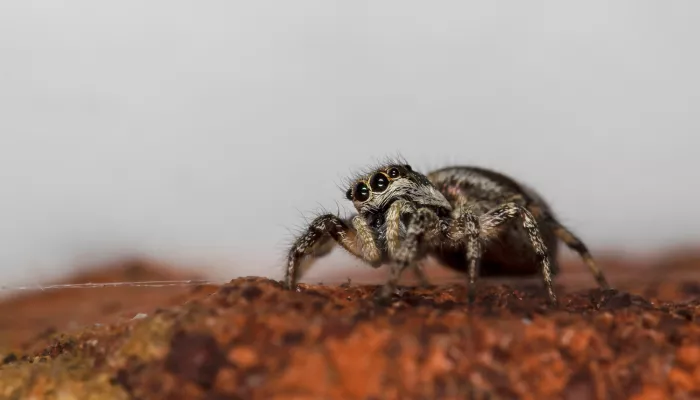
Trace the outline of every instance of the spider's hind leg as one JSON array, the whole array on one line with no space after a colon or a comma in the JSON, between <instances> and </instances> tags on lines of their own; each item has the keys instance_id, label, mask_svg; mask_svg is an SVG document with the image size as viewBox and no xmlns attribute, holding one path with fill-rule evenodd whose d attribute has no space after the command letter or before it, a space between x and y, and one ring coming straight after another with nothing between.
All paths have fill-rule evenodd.
<instances>
[{"instance_id":1,"label":"spider's hind leg","mask_svg":"<svg viewBox=\"0 0 700 400\"><path fill-rule=\"evenodd\" d=\"M500 226L516 218L520 218L539 262L541 270L543 281L548 293L550 301L555 304L558 302L552 286L552 271L549 253L541 234L535 218L527 208L515 203L511 202L502 205L484 214L480 218L480 226L482 235L489 236L489 234Z\"/></svg>"},{"instance_id":2,"label":"spider's hind leg","mask_svg":"<svg viewBox=\"0 0 700 400\"><path fill-rule=\"evenodd\" d=\"M610 287L602 270L597 264L586 246L577 236L564 226L552 216L548 216L548 221L553 227L556 236L566 244L571 249L578 253L588 267L599 286L604 289L609 289Z\"/></svg>"}]
</instances>

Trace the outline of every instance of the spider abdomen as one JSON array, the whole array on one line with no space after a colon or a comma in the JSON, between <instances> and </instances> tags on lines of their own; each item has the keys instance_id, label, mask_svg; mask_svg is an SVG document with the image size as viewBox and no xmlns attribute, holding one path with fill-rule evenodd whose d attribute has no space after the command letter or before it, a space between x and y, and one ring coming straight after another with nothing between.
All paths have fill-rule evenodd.
<instances>
[{"instance_id":1,"label":"spider abdomen","mask_svg":"<svg viewBox=\"0 0 700 400\"><path fill-rule=\"evenodd\" d=\"M536 254L532 249L529 238L522 228L515 221L514 226L503 230L502 234L487 241L484 245L479 271L479 276L488 277L517 277L536 276L541 273L539 261ZM455 249L445 248L433 253L433 257L443 265L452 269L463 273L467 271L467 258L464 249ZM540 229L550 257L552 273L555 276L559 269L556 258L558 247L558 241L552 230Z\"/></svg>"},{"instance_id":2,"label":"spider abdomen","mask_svg":"<svg viewBox=\"0 0 700 400\"><path fill-rule=\"evenodd\" d=\"M469 166L446 167L427 174L433 184L455 208L460 206L460 202L467 202L461 205L468 207L477 215L482 215L505 203L516 201L532 212L552 263L552 273L556 274L558 270L556 259L558 248L558 239L548 216L553 213L543 198L531 189L500 173L482 168ZM540 264L529 237L523 226L517 220L502 226L483 243L483 252L480 264L479 276L533 276L540 273ZM433 254L436 259L449 268L462 272L467 271L467 257L463 249L443 248Z\"/></svg>"}]
</instances>

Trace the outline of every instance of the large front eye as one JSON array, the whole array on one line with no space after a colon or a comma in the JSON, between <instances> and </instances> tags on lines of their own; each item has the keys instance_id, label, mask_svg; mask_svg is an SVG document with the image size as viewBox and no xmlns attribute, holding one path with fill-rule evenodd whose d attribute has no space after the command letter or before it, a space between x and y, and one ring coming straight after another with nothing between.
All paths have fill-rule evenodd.
<instances>
[{"instance_id":1,"label":"large front eye","mask_svg":"<svg viewBox=\"0 0 700 400\"><path fill-rule=\"evenodd\" d=\"M363 202L369 199L370 195L370 191L366 184L364 182L360 182L356 184L354 191L355 200L362 202Z\"/></svg>"},{"instance_id":2,"label":"large front eye","mask_svg":"<svg viewBox=\"0 0 700 400\"><path fill-rule=\"evenodd\" d=\"M377 173L371 178L370 182L370 186L373 192L379 193L385 191L389 184L388 178L382 173Z\"/></svg>"}]
</instances>

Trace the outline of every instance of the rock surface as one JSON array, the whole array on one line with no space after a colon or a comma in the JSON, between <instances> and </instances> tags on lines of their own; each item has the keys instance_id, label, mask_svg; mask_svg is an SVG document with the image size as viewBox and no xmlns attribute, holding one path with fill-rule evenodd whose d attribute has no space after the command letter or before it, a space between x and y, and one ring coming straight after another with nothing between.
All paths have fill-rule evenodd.
<instances>
[{"instance_id":1,"label":"rock surface","mask_svg":"<svg viewBox=\"0 0 700 400\"><path fill-rule=\"evenodd\" d=\"M378 306L372 301L377 285L357 284L324 285L302 284L296 292L283 291L279 282L256 277L238 278L225 285L171 289L157 297L151 289L136 304L133 291L120 297L119 290L92 293L94 301L81 298L79 313L66 302L52 312L60 318L44 320L31 313L39 329L62 320L75 321L70 327L64 323L46 332L30 332L29 317L10 311L32 298L11 299L0 305L0 332L7 338L14 325L23 327L24 339L3 339L0 366L0 399L132 399L468 399L639 399L700 398L700 286L696 258L685 257L645 266L626 266L608 262L611 281L618 290L606 291L594 288L590 275L569 273L557 280L560 306L549 306L539 282L480 282L476 305L468 307L464 285L446 282L431 288L402 287L391 306ZM112 302L113 308L104 308L104 301ZM565 271L583 268L576 264ZM99 311L91 313L89 304Z\"/></svg>"}]
</instances>

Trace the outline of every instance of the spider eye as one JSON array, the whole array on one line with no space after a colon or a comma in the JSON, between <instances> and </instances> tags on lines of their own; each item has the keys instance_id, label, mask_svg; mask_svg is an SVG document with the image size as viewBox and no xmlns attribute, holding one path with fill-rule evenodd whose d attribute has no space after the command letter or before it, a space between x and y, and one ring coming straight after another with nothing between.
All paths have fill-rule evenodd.
<instances>
[{"instance_id":1,"label":"spider eye","mask_svg":"<svg viewBox=\"0 0 700 400\"><path fill-rule=\"evenodd\" d=\"M407 164L408 165L404 165L404 166L408 171L412 171L412 167L411 166Z\"/></svg>"},{"instance_id":2,"label":"spider eye","mask_svg":"<svg viewBox=\"0 0 700 400\"><path fill-rule=\"evenodd\" d=\"M355 196L355 200L362 202L363 202L369 199L370 195L370 191L366 184L364 182L360 182L356 184L354 191Z\"/></svg>"},{"instance_id":3,"label":"spider eye","mask_svg":"<svg viewBox=\"0 0 700 400\"><path fill-rule=\"evenodd\" d=\"M346 197L348 200L352 200L352 188L349 188L346 192Z\"/></svg>"},{"instance_id":4,"label":"spider eye","mask_svg":"<svg viewBox=\"0 0 700 400\"><path fill-rule=\"evenodd\" d=\"M398 178L401 174L400 170L398 169L399 168L393 167L389 169L388 173L390 178L394 178L392 179Z\"/></svg>"},{"instance_id":5,"label":"spider eye","mask_svg":"<svg viewBox=\"0 0 700 400\"><path fill-rule=\"evenodd\" d=\"M373 192L379 193L385 191L389 184L388 178L382 173L377 173L371 178L370 182L370 186Z\"/></svg>"}]
</instances>

